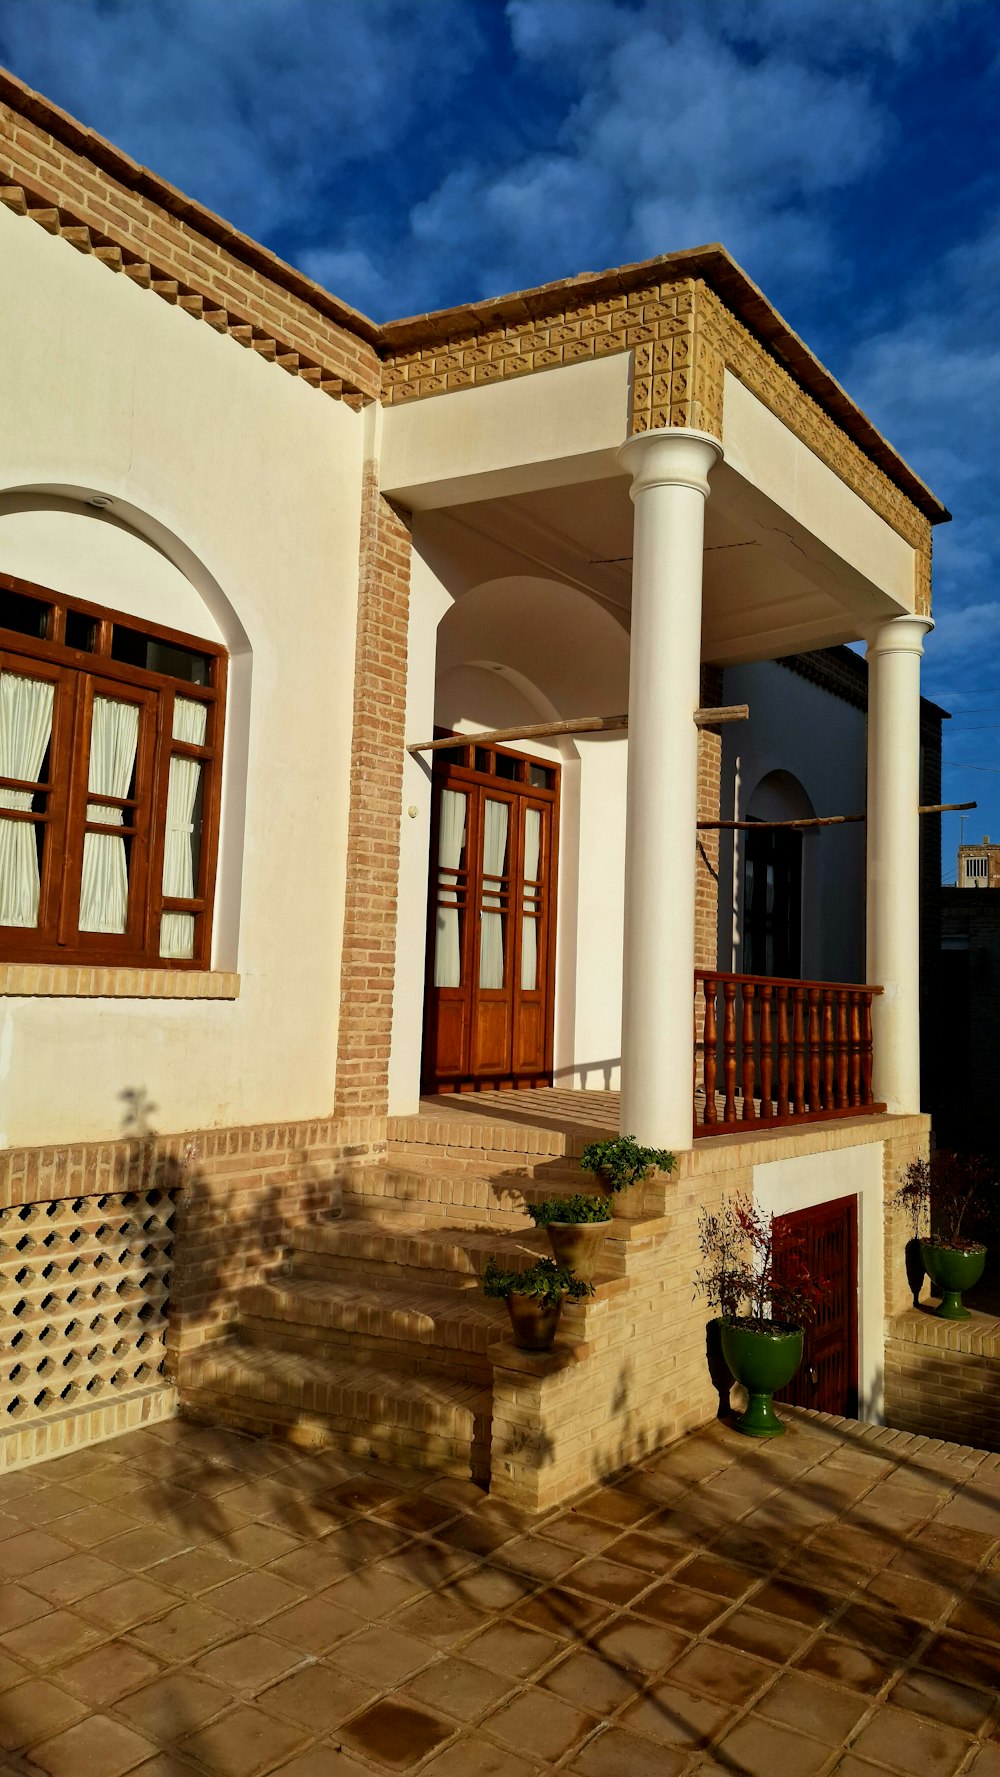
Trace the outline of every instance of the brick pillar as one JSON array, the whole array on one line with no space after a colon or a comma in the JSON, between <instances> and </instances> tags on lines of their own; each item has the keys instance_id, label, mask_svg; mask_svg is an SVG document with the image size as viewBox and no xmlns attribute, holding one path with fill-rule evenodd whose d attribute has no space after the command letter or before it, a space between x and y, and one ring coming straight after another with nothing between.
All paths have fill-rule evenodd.
<instances>
[{"instance_id":1,"label":"brick pillar","mask_svg":"<svg viewBox=\"0 0 1000 1777\"><path fill-rule=\"evenodd\" d=\"M365 465L363 486L347 873L336 1091L337 1116L386 1113L393 993L405 711L410 554L410 520L380 494L375 462Z\"/></svg>"}]
</instances>

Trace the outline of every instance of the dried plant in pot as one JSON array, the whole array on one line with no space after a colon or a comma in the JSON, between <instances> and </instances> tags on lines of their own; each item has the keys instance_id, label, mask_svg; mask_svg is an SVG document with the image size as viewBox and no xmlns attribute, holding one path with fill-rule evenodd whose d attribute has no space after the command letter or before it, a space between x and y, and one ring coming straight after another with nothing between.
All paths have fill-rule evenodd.
<instances>
[{"instance_id":1,"label":"dried plant in pot","mask_svg":"<svg viewBox=\"0 0 1000 1777\"><path fill-rule=\"evenodd\" d=\"M537 1227L546 1231L556 1263L572 1272L583 1281L592 1281L608 1233L613 1211L610 1198L580 1194L558 1198L549 1198L525 1207Z\"/></svg>"},{"instance_id":2,"label":"dried plant in pot","mask_svg":"<svg viewBox=\"0 0 1000 1777\"><path fill-rule=\"evenodd\" d=\"M917 1158L906 1169L894 1200L909 1215L923 1266L940 1301L935 1312L939 1317L954 1320L969 1318L970 1311L964 1306L963 1293L979 1282L985 1266L987 1246L973 1236L972 1228L983 1231L996 1221L1000 1206L996 1164L982 1156L939 1151L929 1159ZM922 1233L929 1223L932 1233Z\"/></svg>"},{"instance_id":3,"label":"dried plant in pot","mask_svg":"<svg viewBox=\"0 0 1000 1777\"><path fill-rule=\"evenodd\" d=\"M563 1303L567 1296L576 1300L593 1293L593 1286L551 1260L544 1258L520 1272L506 1271L491 1258L483 1274L482 1287L486 1297L504 1300L510 1317L515 1343L522 1350L541 1352L551 1349Z\"/></svg>"},{"instance_id":4,"label":"dried plant in pot","mask_svg":"<svg viewBox=\"0 0 1000 1777\"><path fill-rule=\"evenodd\" d=\"M772 1215L759 1209L749 1197L738 1195L731 1199L723 1197L717 1212L703 1210L699 1218L699 1245L704 1263L694 1282L717 1314L722 1352L733 1377L747 1389L747 1406L733 1423L742 1434L763 1439L783 1435L786 1429L774 1409L772 1396L792 1381L802 1361L805 1323L814 1317L826 1283L812 1277L800 1238L788 1235L776 1246Z\"/></svg>"},{"instance_id":5,"label":"dried plant in pot","mask_svg":"<svg viewBox=\"0 0 1000 1777\"><path fill-rule=\"evenodd\" d=\"M583 1151L580 1162L581 1169L594 1175L597 1191L613 1199L613 1214L634 1219L642 1214L646 1180L655 1172L669 1173L676 1168L676 1158L672 1152L641 1146L633 1135L623 1135L589 1144Z\"/></svg>"}]
</instances>

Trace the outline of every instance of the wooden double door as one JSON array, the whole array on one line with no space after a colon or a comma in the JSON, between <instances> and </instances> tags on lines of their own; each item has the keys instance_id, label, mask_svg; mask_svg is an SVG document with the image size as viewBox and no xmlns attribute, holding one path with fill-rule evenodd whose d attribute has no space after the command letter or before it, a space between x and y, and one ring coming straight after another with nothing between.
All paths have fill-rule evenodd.
<instances>
[{"instance_id":1,"label":"wooden double door","mask_svg":"<svg viewBox=\"0 0 1000 1777\"><path fill-rule=\"evenodd\" d=\"M531 759L500 748L471 746L441 755L434 776L422 1082L425 1092L551 1085L559 770L552 762Z\"/></svg>"},{"instance_id":2,"label":"wooden double door","mask_svg":"<svg viewBox=\"0 0 1000 1777\"><path fill-rule=\"evenodd\" d=\"M777 1397L788 1403L846 1417L858 1416L858 1198L848 1196L780 1217L774 1223L776 1270L780 1276L782 1236L790 1235L803 1242L800 1249L813 1277L825 1281L816 1317L806 1328L803 1362L792 1384Z\"/></svg>"}]
</instances>

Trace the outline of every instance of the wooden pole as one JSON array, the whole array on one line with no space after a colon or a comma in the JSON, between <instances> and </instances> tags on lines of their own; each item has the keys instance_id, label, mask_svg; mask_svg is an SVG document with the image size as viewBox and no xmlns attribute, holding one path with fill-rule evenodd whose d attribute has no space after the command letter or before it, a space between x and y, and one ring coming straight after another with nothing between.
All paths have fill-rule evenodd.
<instances>
[{"instance_id":1,"label":"wooden pole","mask_svg":"<svg viewBox=\"0 0 1000 1777\"><path fill-rule=\"evenodd\" d=\"M706 820L697 822L699 830L726 830L795 829L822 827L865 822L866 814L852 814L829 817L814 817L780 820L749 820L719 821ZM974 803L924 805L917 808L920 815L931 815L946 812L963 811L978 806Z\"/></svg>"},{"instance_id":2,"label":"wooden pole","mask_svg":"<svg viewBox=\"0 0 1000 1777\"><path fill-rule=\"evenodd\" d=\"M485 746L504 742L546 738L582 733L615 731L628 729L628 715L624 714L561 720L554 722L454 735L422 743L409 744L406 750L411 754L459 748L471 745ZM749 716L749 705L739 705L698 709L693 717L698 727L709 727L725 723L747 720Z\"/></svg>"}]
</instances>

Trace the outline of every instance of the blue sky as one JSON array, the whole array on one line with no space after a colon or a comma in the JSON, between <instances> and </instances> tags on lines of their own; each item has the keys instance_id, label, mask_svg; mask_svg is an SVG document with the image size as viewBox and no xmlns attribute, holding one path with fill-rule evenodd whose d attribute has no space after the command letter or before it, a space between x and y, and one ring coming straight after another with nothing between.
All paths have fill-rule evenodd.
<instances>
[{"instance_id":1,"label":"blue sky","mask_svg":"<svg viewBox=\"0 0 1000 1777\"><path fill-rule=\"evenodd\" d=\"M927 646L924 689L954 713L945 738L945 799L980 801L967 833L1000 835L1000 417L1000 38L996 0L505 0L0 0L0 61L93 127L380 320L720 239L955 514L935 536L935 631ZM946 879L958 836L958 817L945 819Z\"/></svg>"}]
</instances>

